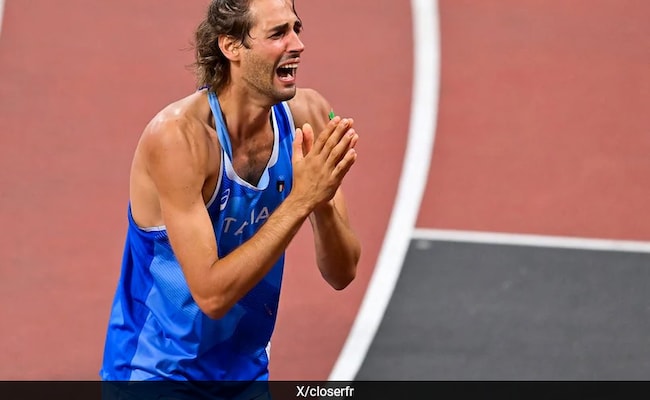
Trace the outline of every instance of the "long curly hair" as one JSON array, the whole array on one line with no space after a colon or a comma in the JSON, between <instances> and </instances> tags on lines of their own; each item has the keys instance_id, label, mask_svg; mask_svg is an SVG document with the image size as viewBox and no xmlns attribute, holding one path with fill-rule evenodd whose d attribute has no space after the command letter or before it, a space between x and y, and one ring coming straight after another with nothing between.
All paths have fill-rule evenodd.
<instances>
[{"instance_id":1,"label":"long curly hair","mask_svg":"<svg viewBox=\"0 0 650 400\"><path fill-rule=\"evenodd\" d=\"M249 6L252 0L211 0L204 19L199 24L194 33L194 39L195 61L192 65L196 76L197 86L202 87L209 87L217 93L229 83L230 73L230 62L221 51L218 44L218 40L221 35L225 35L235 38L241 42L243 46L248 47L248 42L253 21Z\"/></svg>"}]
</instances>

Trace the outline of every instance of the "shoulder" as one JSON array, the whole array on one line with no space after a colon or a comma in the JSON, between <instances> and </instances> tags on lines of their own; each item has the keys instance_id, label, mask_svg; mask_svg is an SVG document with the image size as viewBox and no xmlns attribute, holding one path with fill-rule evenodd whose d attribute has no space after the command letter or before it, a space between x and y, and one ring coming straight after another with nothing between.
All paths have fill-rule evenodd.
<instances>
[{"instance_id":1,"label":"shoulder","mask_svg":"<svg viewBox=\"0 0 650 400\"><path fill-rule=\"evenodd\" d=\"M310 88L298 88L294 97L288 102L294 121L296 127L299 127L308 122L313 126L320 126L327 123L327 118L331 107L328 101L322 94L315 90Z\"/></svg>"},{"instance_id":2,"label":"shoulder","mask_svg":"<svg viewBox=\"0 0 650 400\"><path fill-rule=\"evenodd\" d=\"M186 153L193 157L200 156L208 150L209 140L209 113L204 110L205 106L200 100L201 93L195 93L166 106L152 118L143 131L139 147L151 158L168 157L173 154Z\"/></svg>"},{"instance_id":3,"label":"shoulder","mask_svg":"<svg viewBox=\"0 0 650 400\"><path fill-rule=\"evenodd\" d=\"M209 106L205 98L205 94L197 92L169 104L157 113L146 126L143 134L143 138L148 139L154 142L162 142L179 140L183 139L187 140L198 139L204 136L208 132L210 115Z\"/></svg>"}]
</instances>

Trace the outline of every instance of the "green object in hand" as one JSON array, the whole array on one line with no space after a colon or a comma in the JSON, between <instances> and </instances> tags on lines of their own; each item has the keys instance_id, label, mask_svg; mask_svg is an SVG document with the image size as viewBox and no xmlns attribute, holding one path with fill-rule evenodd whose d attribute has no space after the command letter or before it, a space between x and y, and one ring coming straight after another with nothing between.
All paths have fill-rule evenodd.
<instances>
[{"instance_id":1,"label":"green object in hand","mask_svg":"<svg viewBox=\"0 0 650 400\"><path fill-rule=\"evenodd\" d=\"M329 120L332 120L335 116L333 109L331 109L328 115L329 116Z\"/></svg>"}]
</instances>

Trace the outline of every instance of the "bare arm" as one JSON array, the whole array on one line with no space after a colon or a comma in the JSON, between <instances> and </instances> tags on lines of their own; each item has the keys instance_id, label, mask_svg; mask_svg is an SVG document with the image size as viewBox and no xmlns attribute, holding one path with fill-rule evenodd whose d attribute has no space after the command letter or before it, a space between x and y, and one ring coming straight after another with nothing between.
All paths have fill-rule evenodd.
<instances>
[{"instance_id":1,"label":"bare arm","mask_svg":"<svg viewBox=\"0 0 650 400\"><path fill-rule=\"evenodd\" d=\"M294 143L294 186L289 196L272 214L253 237L225 257L219 259L212 225L203 200L202 189L208 172L209 144L199 132L205 129L199 122L181 118L170 118L151 125L147 158L148 171L157 188L162 214L173 250L182 268L192 295L203 312L212 318L220 318L264 277L288 245L304 221L315 207L333 195L337 173L340 164L348 162L345 158L334 159L328 155L349 145L342 141L343 128L337 128L336 124L330 124L329 139L314 144L315 151L307 157L302 157L302 134L297 134ZM325 159L332 161L326 166L321 165Z\"/></svg>"},{"instance_id":2,"label":"bare arm","mask_svg":"<svg viewBox=\"0 0 650 400\"><path fill-rule=\"evenodd\" d=\"M340 290L348 286L356 275L356 268L360 255L360 243L356 235L351 228L345 198L339 182L333 198L317 206L309 216L314 236L317 264L322 276L333 288ZM341 117L336 117L328 123L329 104L318 92L302 89L292 102L292 112L297 125L302 126L307 123L304 129L313 128L313 132L326 132L328 124L340 122ZM357 160L354 148L359 137L353 129L354 120L347 118L341 123L347 123L346 134L350 140L347 152L353 161ZM351 163L341 176L341 181L351 166Z\"/></svg>"}]
</instances>

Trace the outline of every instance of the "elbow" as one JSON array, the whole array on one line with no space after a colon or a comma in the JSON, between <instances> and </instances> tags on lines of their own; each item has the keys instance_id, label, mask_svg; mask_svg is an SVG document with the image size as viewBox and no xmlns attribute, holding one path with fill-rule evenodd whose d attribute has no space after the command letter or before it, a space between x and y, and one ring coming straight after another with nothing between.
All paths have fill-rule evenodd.
<instances>
[{"instance_id":1,"label":"elbow","mask_svg":"<svg viewBox=\"0 0 650 400\"><path fill-rule=\"evenodd\" d=\"M194 301L202 313L212 320L217 320L225 317L236 304L237 300L231 286L215 284L213 280L203 278L202 280L192 282L189 286L192 297Z\"/></svg>"},{"instance_id":2,"label":"elbow","mask_svg":"<svg viewBox=\"0 0 650 400\"><path fill-rule=\"evenodd\" d=\"M342 270L334 276L334 275L323 276L330 286L336 291L340 291L348 287L354 280L356 277L357 263L356 261L349 266L349 267Z\"/></svg>"},{"instance_id":3,"label":"elbow","mask_svg":"<svg viewBox=\"0 0 650 400\"><path fill-rule=\"evenodd\" d=\"M335 290L340 291L346 288L353 282L356 277L357 270L357 266L360 258L360 246L357 245L352 255L351 259L347 268L342 269L335 279L329 279L328 282Z\"/></svg>"},{"instance_id":4,"label":"elbow","mask_svg":"<svg viewBox=\"0 0 650 400\"><path fill-rule=\"evenodd\" d=\"M229 303L222 298L216 297L197 297L196 303L201 311L209 318L213 320L217 320L222 318L229 312L233 305Z\"/></svg>"},{"instance_id":5,"label":"elbow","mask_svg":"<svg viewBox=\"0 0 650 400\"><path fill-rule=\"evenodd\" d=\"M356 274L352 273L353 274L349 274L349 276L335 280L331 280L329 283L332 288L337 291L341 291L348 287L352 282L355 278Z\"/></svg>"}]
</instances>

